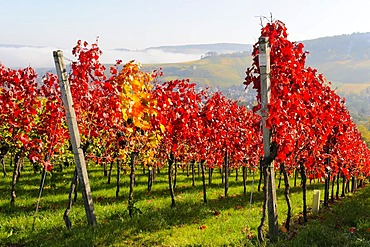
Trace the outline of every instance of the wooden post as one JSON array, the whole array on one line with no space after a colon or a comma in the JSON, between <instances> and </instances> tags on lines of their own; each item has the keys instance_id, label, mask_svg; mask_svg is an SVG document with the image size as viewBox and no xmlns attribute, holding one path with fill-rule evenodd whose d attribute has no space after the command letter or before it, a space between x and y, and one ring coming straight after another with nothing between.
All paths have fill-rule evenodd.
<instances>
[{"instance_id":1,"label":"wooden post","mask_svg":"<svg viewBox=\"0 0 370 247\"><path fill-rule=\"evenodd\" d=\"M62 51L58 50L53 52L53 55L60 86L61 90L63 103L65 108L68 127L70 133L70 137L76 165L77 171L78 176L80 183L88 224L94 226L97 224L94 209L90 186L83 151L81 147L81 143L75 112L73 107L73 103L66 70L65 65L63 59L63 55Z\"/></svg>"},{"instance_id":2,"label":"wooden post","mask_svg":"<svg viewBox=\"0 0 370 247\"><path fill-rule=\"evenodd\" d=\"M224 182L225 180L224 187L224 195L226 199L228 196L229 180L229 156L227 151L225 151L224 154L224 168L225 178Z\"/></svg>"},{"instance_id":3,"label":"wooden post","mask_svg":"<svg viewBox=\"0 0 370 247\"><path fill-rule=\"evenodd\" d=\"M261 105L262 127L263 139L264 155L265 159L270 157L270 150L271 134L269 130L266 125L266 121L268 118L268 106L270 102L270 96L271 92L270 83L270 49L268 41L268 37L259 37L259 63L260 69L261 91ZM278 225L277 202L276 195L275 174L273 162L271 162L265 169L267 170L268 182L268 212L269 232L271 240L276 240L278 236Z\"/></svg>"}]
</instances>

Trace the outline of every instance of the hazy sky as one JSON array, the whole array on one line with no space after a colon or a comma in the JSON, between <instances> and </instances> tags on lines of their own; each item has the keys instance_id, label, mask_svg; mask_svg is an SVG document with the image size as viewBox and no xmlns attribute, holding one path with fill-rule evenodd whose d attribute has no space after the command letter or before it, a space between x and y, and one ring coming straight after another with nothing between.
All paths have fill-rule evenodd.
<instances>
[{"instance_id":1,"label":"hazy sky","mask_svg":"<svg viewBox=\"0 0 370 247\"><path fill-rule=\"evenodd\" d=\"M227 42L251 44L256 42L260 33L260 16L269 17L271 12L274 19L279 19L286 24L292 41L357 32L370 32L370 22L368 17L370 8L370 0L247 0L106 0L0 0L0 21L1 25L0 44L10 44L55 47L62 49L71 49L79 38L93 43L98 35L101 49L120 48L141 49L153 46ZM0 50L0 61L7 65L3 54L12 52ZM13 59L22 55L16 54Z\"/></svg>"}]
</instances>

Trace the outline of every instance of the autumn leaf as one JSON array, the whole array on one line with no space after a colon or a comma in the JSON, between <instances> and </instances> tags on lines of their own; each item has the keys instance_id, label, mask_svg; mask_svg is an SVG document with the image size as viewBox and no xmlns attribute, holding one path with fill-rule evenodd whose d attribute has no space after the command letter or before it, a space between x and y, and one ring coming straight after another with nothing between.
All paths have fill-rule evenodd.
<instances>
[{"instance_id":1,"label":"autumn leaf","mask_svg":"<svg viewBox=\"0 0 370 247\"><path fill-rule=\"evenodd\" d=\"M216 216L222 215L221 214L221 212L217 210L216 210L212 213Z\"/></svg>"},{"instance_id":2,"label":"autumn leaf","mask_svg":"<svg viewBox=\"0 0 370 247\"><path fill-rule=\"evenodd\" d=\"M207 228L206 227L205 225L202 225L198 227L199 230L203 230Z\"/></svg>"},{"instance_id":3,"label":"autumn leaf","mask_svg":"<svg viewBox=\"0 0 370 247\"><path fill-rule=\"evenodd\" d=\"M279 229L281 232L285 233L289 232L288 231L284 225L282 226L280 226Z\"/></svg>"},{"instance_id":4,"label":"autumn leaf","mask_svg":"<svg viewBox=\"0 0 370 247\"><path fill-rule=\"evenodd\" d=\"M348 227L348 232L353 233L354 233L358 230L354 227L350 227L349 229Z\"/></svg>"}]
</instances>

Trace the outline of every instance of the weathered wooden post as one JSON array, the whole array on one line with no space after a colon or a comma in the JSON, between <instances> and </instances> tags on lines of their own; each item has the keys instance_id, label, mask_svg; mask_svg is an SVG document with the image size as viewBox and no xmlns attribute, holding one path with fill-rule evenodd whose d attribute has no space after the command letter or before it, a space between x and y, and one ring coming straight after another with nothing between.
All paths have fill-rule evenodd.
<instances>
[{"instance_id":1,"label":"weathered wooden post","mask_svg":"<svg viewBox=\"0 0 370 247\"><path fill-rule=\"evenodd\" d=\"M65 108L68 127L70 133L70 137L76 165L79 180L86 213L88 224L94 226L97 224L94 209L90 186L83 151L80 145L81 145L80 137L77 123L75 111L74 112L72 97L70 89L66 70L65 65L63 59L63 55L62 51L58 50L53 52L53 55L62 95L62 100Z\"/></svg>"},{"instance_id":2,"label":"weathered wooden post","mask_svg":"<svg viewBox=\"0 0 370 247\"><path fill-rule=\"evenodd\" d=\"M270 96L271 92L270 83L270 49L268 41L268 37L259 37L259 64L260 70L261 92L261 105L262 127L263 138L264 156L265 160L270 158L271 134L269 130L266 125L266 121L268 117L268 106L270 102ZM278 221L275 178L274 166L273 162L268 162L264 168L267 172L268 186L268 211L269 233L272 240L276 239L278 235Z\"/></svg>"}]
</instances>

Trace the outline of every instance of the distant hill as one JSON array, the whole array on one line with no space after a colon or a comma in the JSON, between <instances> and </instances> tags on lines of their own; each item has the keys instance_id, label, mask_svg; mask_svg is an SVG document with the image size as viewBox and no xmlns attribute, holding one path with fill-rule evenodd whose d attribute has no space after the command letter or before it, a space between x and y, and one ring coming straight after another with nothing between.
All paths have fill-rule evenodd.
<instances>
[{"instance_id":1,"label":"distant hill","mask_svg":"<svg viewBox=\"0 0 370 247\"><path fill-rule=\"evenodd\" d=\"M370 58L370 32L366 33L354 33L350 35L340 35L329 37L320 38L316 39L303 41L306 50L316 54L322 54L319 56L314 56L309 59L313 62L333 61L342 60L362 60Z\"/></svg>"},{"instance_id":2,"label":"distant hill","mask_svg":"<svg viewBox=\"0 0 370 247\"><path fill-rule=\"evenodd\" d=\"M370 32L368 33L356 33L349 35L344 35L322 38L312 40L304 41L305 49L311 52L307 59L307 63L311 66L316 68L327 78L331 81L343 83L370 83Z\"/></svg>"},{"instance_id":3,"label":"distant hill","mask_svg":"<svg viewBox=\"0 0 370 247\"><path fill-rule=\"evenodd\" d=\"M165 79L184 78L188 78L199 83L211 86L220 86L239 85L244 79L244 73L246 68L251 65L251 59L250 55L251 45L233 44L212 44L208 45L168 46L147 48L164 50L168 52L181 52L206 51L202 59L195 61L181 63L165 64L150 64L143 66L148 69L161 67L166 75ZM315 68L329 80L339 87L346 84L370 84L370 32L368 33L356 33L349 35L342 35L302 41L309 53L307 60L307 65ZM227 50L233 48L234 53L225 54L219 51Z\"/></svg>"},{"instance_id":4,"label":"distant hill","mask_svg":"<svg viewBox=\"0 0 370 247\"><path fill-rule=\"evenodd\" d=\"M167 46L163 46L146 48L145 50L161 50L165 52L175 53L188 54L206 54L207 52L226 53L231 53L243 51L249 51L252 49L252 45L248 44L226 43L216 43L214 44L201 44L187 45Z\"/></svg>"},{"instance_id":5,"label":"distant hill","mask_svg":"<svg viewBox=\"0 0 370 247\"><path fill-rule=\"evenodd\" d=\"M167 64L161 64L143 65L144 69L150 71L154 69L162 68L165 76L161 80L172 80L180 78L188 78L192 81L203 85L215 87L220 86L228 86L239 85L242 83L245 76L245 70L252 62L252 57L245 52L243 53L224 54L218 55L208 56L200 60L181 63Z\"/></svg>"},{"instance_id":6,"label":"distant hill","mask_svg":"<svg viewBox=\"0 0 370 247\"><path fill-rule=\"evenodd\" d=\"M25 45L9 44L0 44L0 49L1 47L6 48L21 48L25 47L30 48L41 48L44 46L35 46Z\"/></svg>"}]
</instances>

